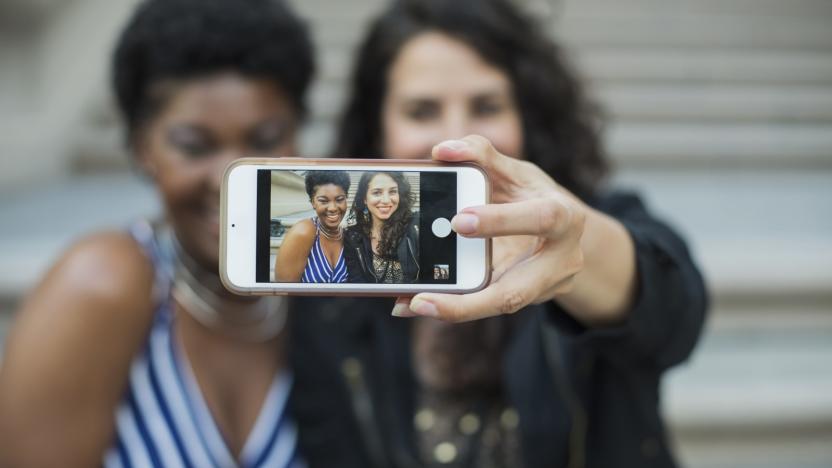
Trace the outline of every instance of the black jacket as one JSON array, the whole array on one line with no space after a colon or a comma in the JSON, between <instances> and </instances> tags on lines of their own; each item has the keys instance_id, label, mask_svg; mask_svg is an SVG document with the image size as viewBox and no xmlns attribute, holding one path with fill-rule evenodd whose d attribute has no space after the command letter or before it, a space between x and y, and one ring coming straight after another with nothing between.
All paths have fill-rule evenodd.
<instances>
[{"instance_id":1,"label":"black jacket","mask_svg":"<svg viewBox=\"0 0 832 468\"><path fill-rule=\"evenodd\" d=\"M355 283L377 283L378 281L372 262L373 257L370 239L355 226L351 226L345 230L344 247L344 254L348 272L348 282ZM416 215L399 242L396 249L397 257L402 266L404 283L415 283L420 273L419 256L419 246L418 233L415 222L419 215Z\"/></svg>"},{"instance_id":2,"label":"black jacket","mask_svg":"<svg viewBox=\"0 0 832 468\"><path fill-rule=\"evenodd\" d=\"M707 303L703 281L682 240L668 227L651 217L636 197L618 195L595 200L592 205L622 221L635 241L639 282L637 299L626 323L614 328L586 329L553 302L524 309L504 357L503 378L507 401L518 411L524 461L527 468L547 467L634 468L675 466L659 411L660 376L667 368L686 359L694 347L703 324ZM403 467L420 466L414 455L413 421L416 382L411 365L410 320L391 317L392 299L338 299L302 298L293 303L290 356L296 379L290 402L299 426L300 449L311 467Z\"/></svg>"}]
</instances>

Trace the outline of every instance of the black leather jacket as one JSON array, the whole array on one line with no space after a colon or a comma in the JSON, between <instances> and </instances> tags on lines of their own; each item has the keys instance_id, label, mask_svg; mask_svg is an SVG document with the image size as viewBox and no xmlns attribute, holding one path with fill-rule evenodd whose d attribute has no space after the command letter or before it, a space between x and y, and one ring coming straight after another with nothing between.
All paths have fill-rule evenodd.
<instances>
[{"instance_id":1,"label":"black leather jacket","mask_svg":"<svg viewBox=\"0 0 832 468\"><path fill-rule=\"evenodd\" d=\"M362 283L378 283L379 279L376 274L372 262L373 256L370 239L354 225L346 229L344 240L344 254L347 265L349 282ZM404 283L412 283L417 282L420 272L418 231L415 222L411 222L396 249L398 261L401 263ZM414 219L419 218L414 215Z\"/></svg>"},{"instance_id":2,"label":"black leather jacket","mask_svg":"<svg viewBox=\"0 0 832 468\"><path fill-rule=\"evenodd\" d=\"M636 298L627 320L617 326L586 328L552 301L522 310L500 362L505 403L517 410L524 468L672 468L676 466L660 411L660 380L666 369L685 360L698 340L708 302L704 282L682 239L672 230L649 214L636 196L616 195L590 200L593 206L619 220L627 229L635 243L639 280ZM412 359L412 321L390 316L393 300L381 298L293 298L289 323L291 340L289 357L294 376L290 406L298 424L300 450L311 468L422 468L430 461L419 458L413 421L417 408L418 385Z\"/></svg>"}]
</instances>

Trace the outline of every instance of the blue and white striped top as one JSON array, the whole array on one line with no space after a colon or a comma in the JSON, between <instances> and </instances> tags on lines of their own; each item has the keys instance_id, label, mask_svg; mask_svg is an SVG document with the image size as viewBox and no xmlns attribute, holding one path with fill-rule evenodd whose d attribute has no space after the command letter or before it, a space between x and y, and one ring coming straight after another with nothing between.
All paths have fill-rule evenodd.
<instances>
[{"instance_id":1,"label":"blue and white striped top","mask_svg":"<svg viewBox=\"0 0 832 468\"><path fill-rule=\"evenodd\" d=\"M307 264L301 279L303 283L342 283L347 281L347 268L344 256L343 245L334 269L330 264L321 246L319 221L316 216L312 220L316 228L316 233L314 242L307 260Z\"/></svg>"},{"instance_id":2,"label":"blue and white striped top","mask_svg":"<svg viewBox=\"0 0 832 468\"><path fill-rule=\"evenodd\" d=\"M295 423L286 414L286 405L291 385L291 375L281 372L275 377L252 430L248 436L238 460L230 451L204 399L181 346L175 341L173 331L176 324L169 299L163 299L160 303L146 346L134 359L131 366L127 391L116 411L115 420L115 436L113 445L104 455L103 465L108 468L153 467L218 467L303 467L296 449L297 436ZM173 268L171 258L154 234L148 223L131 227L131 233L143 247L156 267L156 297L169 298Z\"/></svg>"}]
</instances>

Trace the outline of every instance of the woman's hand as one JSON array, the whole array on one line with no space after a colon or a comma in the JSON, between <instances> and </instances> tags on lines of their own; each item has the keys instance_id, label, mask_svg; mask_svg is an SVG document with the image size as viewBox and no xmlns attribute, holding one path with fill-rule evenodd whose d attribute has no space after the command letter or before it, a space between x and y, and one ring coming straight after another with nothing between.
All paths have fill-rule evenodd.
<instances>
[{"instance_id":1,"label":"woman's hand","mask_svg":"<svg viewBox=\"0 0 832 468\"><path fill-rule=\"evenodd\" d=\"M429 316L452 322L468 321L517 311L530 304L556 299L578 318L586 322L603 321L620 316L629 304L635 267L605 271L606 266L599 265L599 271L585 272L587 242L611 244L597 253L603 255L605 250L616 261L620 255L634 265L631 240L622 226L614 220L593 210L559 185L534 164L502 155L483 137L469 136L461 140L446 141L433 148L432 159L450 162L474 162L483 167L491 178L492 204L462 209L452 221L453 229L462 236L493 238L493 273L490 285L481 291L462 295L422 293L410 299L400 298L392 314L399 316ZM626 292L604 290L610 288Z\"/></svg>"}]
</instances>

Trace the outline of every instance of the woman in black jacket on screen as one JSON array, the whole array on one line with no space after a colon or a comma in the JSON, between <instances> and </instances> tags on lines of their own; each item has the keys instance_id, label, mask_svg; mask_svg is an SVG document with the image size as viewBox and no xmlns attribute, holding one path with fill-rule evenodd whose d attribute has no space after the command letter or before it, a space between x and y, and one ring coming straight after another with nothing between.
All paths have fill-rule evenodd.
<instances>
[{"instance_id":1,"label":"woman in black jacket on screen","mask_svg":"<svg viewBox=\"0 0 832 468\"><path fill-rule=\"evenodd\" d=\"M374 22L358 54L350 99L343 115L337 154L371 157L414 158L477 162L487 169L492 183L492 205L464 208L452 221L460 235L494 238L493 281L482 291L465 295L420 294L411 299L307 299L297 301L292 330L296 391L292 399L300 427L300 444L311 466L401 467L422 466L637 468L675 466L659 409L661 376L666 369L687 359L698 338L708 304L704 284L683 240L673 230L650 214L637 195L607 192L601 183L608 169L600 146L596 116L558 48L506 0L408 0L396 2Z\"/></svg>"},{"instance_id":2,"label":"woman in black jacket on screen","mask_svg":"<svg viewBox=\"0 0 832 468\"><path fill-rule=\"evenodd\" d=\"M345 255L349 276L348 281L354 283L387 283L402 284L415 282L420 274L418 232L417 228L418 216L412 212L413 201L411 185L401 172L365 172L360 179L350 216L353 225L345 231Z\"/></svg>"}]
</instances>

